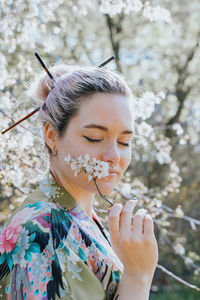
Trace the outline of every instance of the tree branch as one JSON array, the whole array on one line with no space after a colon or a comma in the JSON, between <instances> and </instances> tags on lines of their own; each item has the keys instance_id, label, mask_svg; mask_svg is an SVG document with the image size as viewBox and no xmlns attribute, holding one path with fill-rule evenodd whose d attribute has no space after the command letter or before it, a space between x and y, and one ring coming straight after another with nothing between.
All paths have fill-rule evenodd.
<instances>
[{"instance_id":1,"label":"tree branch","mask_svg":"<svg viewBox=\"0 0 200 300\"><path fill-rule=\"evenodd\" d=\"M193 86L190 86L186 88L184 85L186 79L188 75L188 68L191 61L193 60L195 53L199 46L200 40L200 31L197 36L197 41L195 45L191 50L188 55L186 60L183 66L181 67L178 65L175 66L176 69L178 74L178 79L175 86L175 93L177 97L178 103L178 108L174 116L171 117L166 124L167 126L178 122L180 118L181 113L184 106L184 102ZM174 137L174 132L171 128L166 128L165 135L170 138Z\"/></svg>"},{"instance_id":2,"label":"tree branch","mask_svg":"<svg viewBox=\"0 0 200 300\"><path fill-rule=\"evenodd\" d=\"M116 22L114 22L114 18L112 18L107 14L105 14L106 22L109 32L110 40L115 57L116 61L117 69L120 73L122 73L122 69L119 57L120 41L118 37L122 30L121 21L122 23L123 18L123 14L121 14L117 17L116 18Z\"/></svg>"},{"instance_id":3,"label":"tree branch","mask_svg":"<svg viewBox=\"0 0 200 300\"><path fill-rule=\"evenodd\" d=\"M161 270L167 274L181 283L185 285L190 288L194 289L198 291L200 291L200 288L187 282L171 272L161 265L157 264L157 268L161 269Z\"/></svg>"}]
</instances>

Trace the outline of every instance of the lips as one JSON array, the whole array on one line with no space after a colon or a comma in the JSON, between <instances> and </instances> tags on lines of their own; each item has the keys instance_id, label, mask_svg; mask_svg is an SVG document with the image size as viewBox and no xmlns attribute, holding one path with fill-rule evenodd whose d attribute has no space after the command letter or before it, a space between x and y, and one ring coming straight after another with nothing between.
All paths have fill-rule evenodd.
<instances>
[{"instance_id":1,"label":"lips","mask_svg":"<svg viewBox=\"0 0 200 300\"><path fill-rule=\"evenodd\" d=\"M119 171L115 170L109 170L109 174L119 174Z\"/></svg>"}]
</instances>

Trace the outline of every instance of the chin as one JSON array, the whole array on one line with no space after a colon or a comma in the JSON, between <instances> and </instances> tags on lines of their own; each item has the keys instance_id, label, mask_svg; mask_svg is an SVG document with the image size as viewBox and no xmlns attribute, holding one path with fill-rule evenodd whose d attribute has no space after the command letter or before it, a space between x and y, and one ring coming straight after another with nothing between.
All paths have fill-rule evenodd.
<instances>
[{"instance_id":1,"label":"chin","mask_svg":"<svg viewBox=\"0 0 200 300\"><path fill-rule=\"evenodd\" d=\"M117 182L105 182L107 181L102 182L97 181L97 184L102 194L105 195L112 193L115 186L116 186ZM94 194L99 194L99 193L95 187L95 190L92 190L96 193Z\"/></svg>"}]
</instances>

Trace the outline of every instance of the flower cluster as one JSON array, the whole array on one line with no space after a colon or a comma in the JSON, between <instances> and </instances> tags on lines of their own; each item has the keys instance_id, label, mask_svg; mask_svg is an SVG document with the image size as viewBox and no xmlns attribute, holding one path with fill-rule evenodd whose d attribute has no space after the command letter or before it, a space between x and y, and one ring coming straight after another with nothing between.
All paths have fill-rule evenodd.
<instances>
[{"instance_id":1,"label":"flower cluster","mask_svg":"<svg viewBox=\"0 0 200 300\"><path fill-rule=\"evenodd\" d=\"M167 23L172 23L171 15L168 9L159 6L159 5L155 7L151 6L149 1L145 1L144 6L141 0L114 0L116 1L110 0L101 0L101 3L99 8L100 12L104 14L108 14L112 17L116 15L124 12L126 14L130 14L131 12L135 12L137 13L141 11L143 11L143 16L149 20L152 21L159 21L161 20L166 22Z\"/></svg>"},{"instance_id":2,"label":"flower cluster","mask_svg":"<svg viewBox=\"0 0 200 300\"><path fill-rule=\"evenodd\" d=\"M155 108L155 104L160 104L160 103L165 97L165 96L164 92L161 92L158 94L157 95L152 92L144 92L140 98L136 99L135 103L134 104L134 110L137 116L137 118L141 118L144 120L149 118L152 114Z\"/></svg>"},{"instance_id":3,"label":"flower cluster","mask_svg":"<svg viewBox=\"0 0 200 300\"><path fill-rule=\"evenodd\" d=\"M141 1L139 0L120 0L116 1L110 0L101 0L101 3L99 8L101 13L105 14L109 14L112 17L123 12L126 14L128 14L131 12L140 12L143 7L143 5Z\"/></svg>"},{"instance_id":4,"label":"flower cluster","mask_svg":"<svg viewBox=\"0 0 200 300\"><path fill-rule=\"evenodd\" d=\"M158 6L153 7L151 6L149 1L146 1L144 5L143 16L151 21L163 21L170 24L172 21L171 15L168 9L162 7L158 5Z\"/></svg>"},{"instance_id":5,"label":"flower cluster","mask_svg":"<svg viewBox=\"0 0 200 300\"><path fill-rule=\"evenodd\" d=\"M101 178L108 176L108 174L109 164L106 162L98 160L95 159L97 158L93 158L93 161L90 160L90 157L87 153L82 159L81 155L77 158L71 157L69 153L68 155L64 157L64 161L68 163L73 171L75 176L80 173L84 174L84 173L88 175L88 181L89 181L96 177L100 179Z\"/></svg>"}]
</instances>

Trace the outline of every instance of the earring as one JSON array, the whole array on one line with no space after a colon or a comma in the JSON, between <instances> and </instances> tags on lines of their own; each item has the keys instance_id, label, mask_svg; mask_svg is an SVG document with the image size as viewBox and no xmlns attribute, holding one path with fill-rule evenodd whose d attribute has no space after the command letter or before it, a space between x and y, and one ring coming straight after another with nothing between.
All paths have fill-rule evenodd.
<instances>
[{"instance_id":1,"label":"earring","mask_svg":"<svg viewBox=\"0 0 200 300\"><path fill-rule=\"evenodd\" d=\"M53 158L54 157L57 155L57 150L54 148L56 148L55 145L52 151Z\"/></svg>"}]
</instances>

